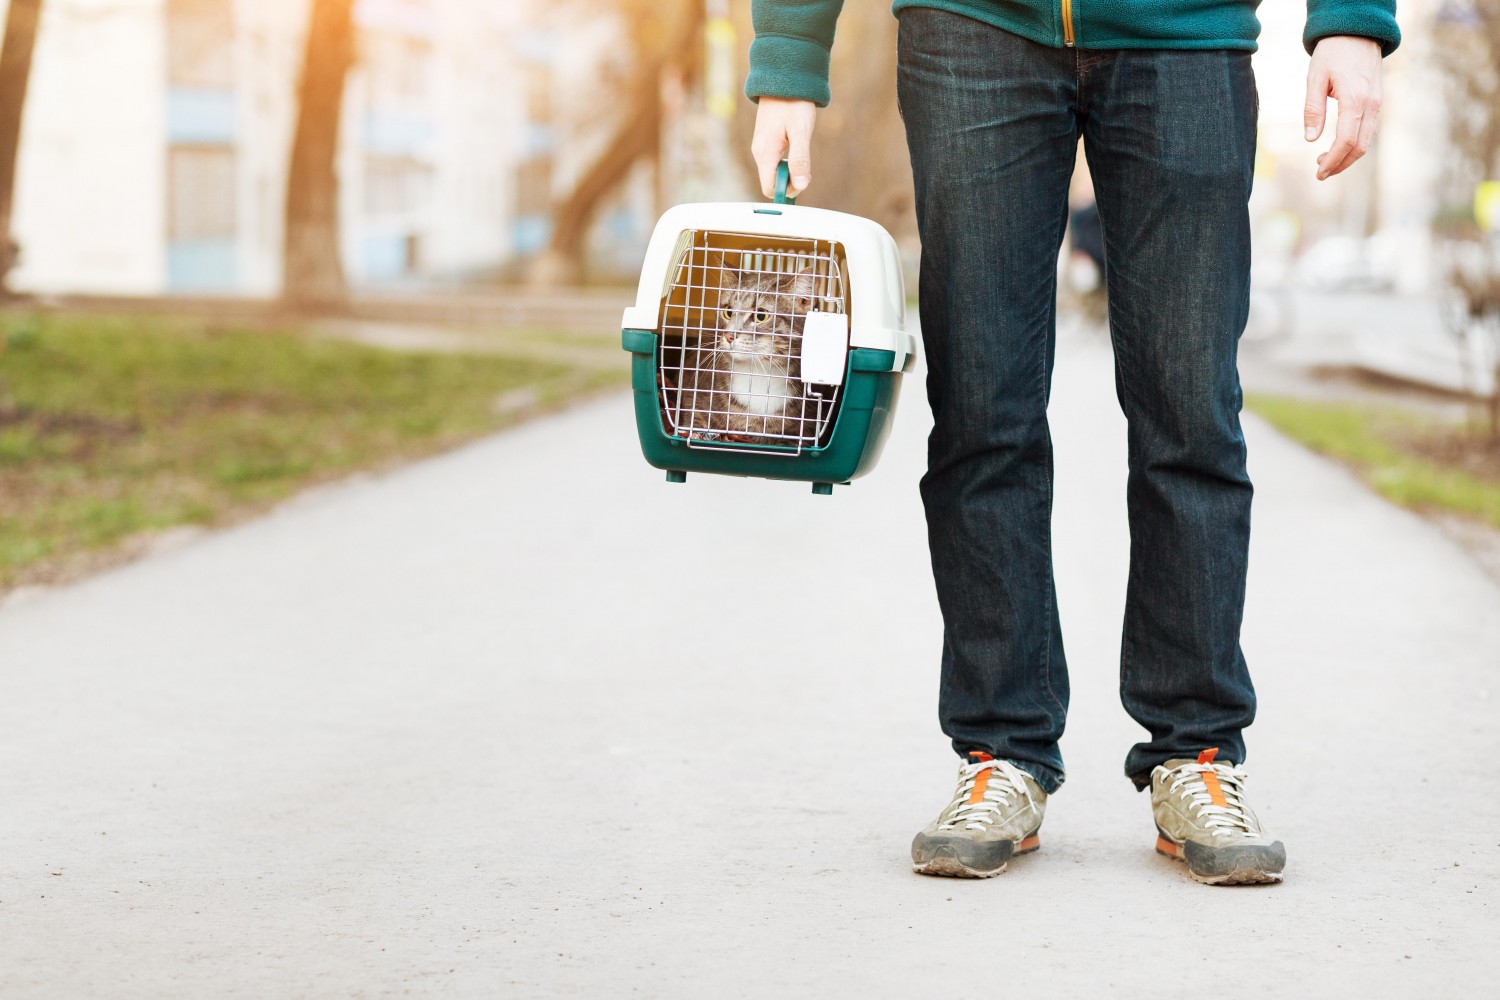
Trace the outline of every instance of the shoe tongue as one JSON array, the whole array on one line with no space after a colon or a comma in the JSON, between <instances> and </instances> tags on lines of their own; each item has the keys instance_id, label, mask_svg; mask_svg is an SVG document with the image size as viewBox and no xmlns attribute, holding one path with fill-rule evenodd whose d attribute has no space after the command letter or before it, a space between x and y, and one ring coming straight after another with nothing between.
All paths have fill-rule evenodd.
<instances>
[{"instance_id":1,"label":"shoe tongue","mask_svg":"<svg viewBox=\"0 0 1500 1000\"><path fill-rule=\"evenodd\" d=\"M1164 762L1163 766L1170 770L1188 764L1213 765L1218 752L1218 748L1210 748L1200 752L1196 758L1186 757L1175 758Z\"/></svg>"},{"instance_id":2,"label":"shoe tongue","mask_svg":"<svg viewBox=\"0 0 1500 1000\"><path fill-rule=\"evenodd\" d=\"M994 760L993 756L986 752L976 750L968 752L968 756L976 762L986 762Z\"/></svg>"}]
</instances>

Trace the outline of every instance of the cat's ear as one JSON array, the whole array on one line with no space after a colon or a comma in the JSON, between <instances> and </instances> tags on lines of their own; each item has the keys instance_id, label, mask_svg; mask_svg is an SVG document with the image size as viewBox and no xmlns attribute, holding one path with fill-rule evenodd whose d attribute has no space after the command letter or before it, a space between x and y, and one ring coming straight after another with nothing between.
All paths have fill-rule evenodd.
<instances>
[{"instance_id":1,"label":"cat's ear","mask_svg":"<svg viewBox=\"0 0 1500 1000\"><path fill-rule=\"evenodd\" d=\"M710 255L707 259L707 267L718 274L718 284L725 288L738 288L740 284L740 274L736 269L728 264L726 255L722 253Z\"/></svg>"},{"instance_id":2,"label":"cat's ear","mask_svg":"<svg viewBox=\"0 0 1500 1000\"><path fill-rule=\"evenodd\" d=\"M793 274L788 290L795 300L798 312L804 312L811 308L816 288L817 276L812 267L805 267Z\"/></svg>"}]
</instances>

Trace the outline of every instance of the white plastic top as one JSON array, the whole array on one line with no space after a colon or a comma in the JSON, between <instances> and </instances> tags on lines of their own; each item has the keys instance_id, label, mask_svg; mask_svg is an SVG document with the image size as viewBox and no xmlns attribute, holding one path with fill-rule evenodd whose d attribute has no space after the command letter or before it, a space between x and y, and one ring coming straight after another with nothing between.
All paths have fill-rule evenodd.
<instances>
[{"instance_id":1,"label":"white plastic top","mask_svg":"<svg viewBox=\"0 0 1500 1000\"><path fill-rule=\"evenodd\" d=\"M906 302L900 257L894 240L882 226L863 217L823 209L785 204L732 203L686 203L669 208L657 223L646 252L635 305L625 308L622 323L624 329L659 330L663 290L676 263L672 258L684 230L706 230L772 237L812 238L839 242L844 247L850 293L850 346L894 351L896 358L891 370L903 370L915 344L905 328Z\"/></svg>"}]
</instances>

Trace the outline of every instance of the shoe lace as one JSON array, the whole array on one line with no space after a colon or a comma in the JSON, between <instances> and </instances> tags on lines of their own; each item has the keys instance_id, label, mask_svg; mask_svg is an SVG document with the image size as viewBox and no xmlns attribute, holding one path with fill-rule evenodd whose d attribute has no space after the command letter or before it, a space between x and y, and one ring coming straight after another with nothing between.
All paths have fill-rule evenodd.
<instances>
[{"instance_id":1,"label":"shoe lace","mask_svg":"<svg viewBox=\"0 0 1500 1000\"><path fill-rule=\"evenodd\" d=\"M1168 772L1168 792L1185 800L1197 818L1212 832L1254 838L1262 835L1258 821L1247 803L1243 787L1247 772L1239 765L1191 762L1179 766Z\"/></svg>"},{"instance_id":2,"label":"shoe lace","mask_svg":"<svg viewBox=\"0 0 1500 1000\"><path fill-rule=\"evenodd\" d=\"M1024 796L1030 809L1037 811L1038 807L1025 780L1025 774L1008 761L989 759L963 764L960 769L959 783L946 820L939 824L938 829L951 830L961 825L968 830L981 830L996 819L1009 807L1012 799Z\"/></svg>"}]
</instances>

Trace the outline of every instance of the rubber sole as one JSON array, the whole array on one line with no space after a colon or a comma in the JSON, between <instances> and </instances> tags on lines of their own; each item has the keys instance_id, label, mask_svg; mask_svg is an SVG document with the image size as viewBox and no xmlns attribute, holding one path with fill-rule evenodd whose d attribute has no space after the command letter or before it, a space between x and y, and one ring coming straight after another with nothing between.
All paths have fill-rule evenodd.
<instances>
[{"instance_id":1,"label":"rubber sole","mask_svg":"<svg viewBox=\"0 0 1500 1000\"><path fill-rule=\"evenodd\" d=\"M912 844L913 870L920 874L936 876L981 879L994 877L1006 871L1010 858L1036 851L1039 847L1039 834L1033 833L1018 842L1002 841L979 843L960 837L932 837L920 832Z\"/></svg>"},{"instance_id":2,"label":"rubber sole","mask_svg":"<svg viewBox=\"0 0 1500 1000\"><path fill-rule=\"evenodd\" d=\"M1159 831L1156 846L1157 853L1184 863L1193 880L1209 885L1241 885L1272 884L1282 882L1285 857L1284 846L1278 841L1270 845L1253 845L1242 847L1212 848L1194 843L1178 843Z\"/></svg>"}]
</instances>

